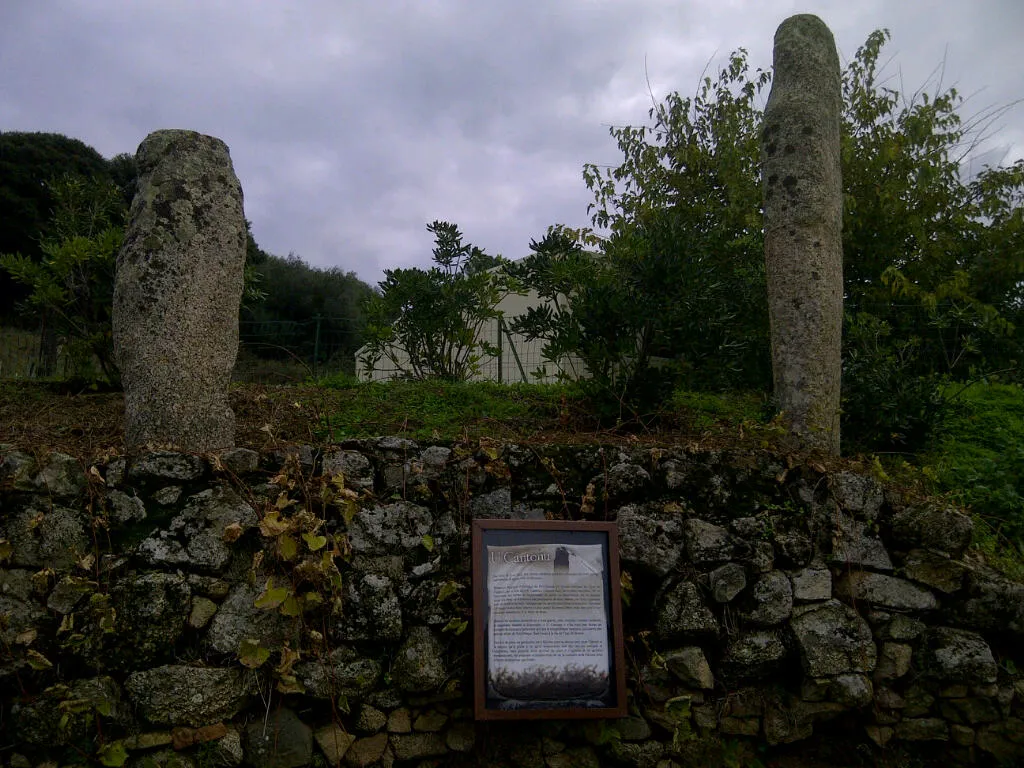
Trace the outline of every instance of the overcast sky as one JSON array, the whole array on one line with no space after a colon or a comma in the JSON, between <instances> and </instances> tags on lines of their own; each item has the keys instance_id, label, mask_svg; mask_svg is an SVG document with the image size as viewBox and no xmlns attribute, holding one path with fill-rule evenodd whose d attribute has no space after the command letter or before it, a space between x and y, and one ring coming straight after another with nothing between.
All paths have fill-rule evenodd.
<instances>
[{"instance_id":1,"label":"overcast sky","mask_svg":"<svg viewBox=\"0 0 1024 768\"><path fill-rule=\"evenodd\" d=\"M314 265L346 269L375 284L385 268L429 264L432 240L424 225L435 218L457 222L471 243L515 259L553 222L582 227L591 197L580 176L583 163L616 164L620 158L607 126L644 123L650 102L645 76L657 97L673 90L691 94L709 61L713 72L734 48L747 47L752 66L770 67L772 34L791 13L816 12L833 30L844 65L874 28L891 29L892 72L916 88L945 56L945 83L970 96L967 113L1024 98L1021 42L1024 38L1024 0L806 0L267 0L0 0L0 130L50 131L81 139L108 157L134 150L149 131L185 127L218 136L229 145L256 239L264 249L282 256L292 252ZM1024 156L1023 105L1003 117L985 159L1008 162Z\"/></svg>"}]
</instances>

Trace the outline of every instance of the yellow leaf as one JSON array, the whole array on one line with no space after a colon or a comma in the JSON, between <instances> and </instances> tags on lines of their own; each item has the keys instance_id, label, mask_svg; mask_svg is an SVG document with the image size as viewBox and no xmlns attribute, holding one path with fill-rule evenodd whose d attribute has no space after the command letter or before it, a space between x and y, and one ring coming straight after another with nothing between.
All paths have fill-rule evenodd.
<instances>
[{"instance_id":1,"label":"yellow leaf","mask_svg":"<svg viewBox=\"0 0 1024 768\"><path fill-rule=\"evenodd\" d=\"M355 516L359 511L358 505L353 500L349 500L340 505L341 513L346 525L350 525Z\"/></svg>"},{"instance_id":2,"label":"yellow leaf","mask_svg":"<svg viewBox=\"0 0 1024 768\"><path fill-rule=\"evenodd\" d=\"M347 500L355 500L359 498L359 493L353 489L347 488L338 488L337 492L339 496Z\"/></svg>"},{"instance_id":3,"label":"yellow leaf","mask_svg":"<svg viewBox=\"0 0 1024 768\"><path fill-rule=\"evenodd\" d=\"M283 675L277 680L276 689L283 694L300 694L305 693L305 689L301 682L293 675Z\"/></svg>"},{"instance_id":4,"label":"yellow leaf","mask_svg":"<svg viewBox=\"0 0 1024 768\"><path fill-rule=\"evenodd\" d=\"M40 653L30 648L26 653L26 657L30 666L33 670L40 671L51 669L54 665Z\"/></svg>"},{"instance_id":5,"label":"yellow leaf","mask_svg":"<svg viewBox=\"0 0 1024 768\"><path fill-rule=\"evenodd\" d=\"M292 617L299 616L303 610L297 598L293 595L288 595L281 604L279 610L282 615Z\"/></svg>"},{"instance_id":6,"label":"yellow leaf","mask_svg":"<svg viewBox=\"0 0 1024 768\"><path fill-rule=\"evenodd\" d=\"M250 669L255 669L261 666L270 658L270 652L267 648L262 647L257 639L249 638L241 641L238 654L239 662Z\"/></svg>"},{"instance_id":7,"label":"yellow leaf","mask_svg":"<svg viewBox=\"0 0 1024 768\"><path fill-rule=\"evenodd\" d=\"M0 539L0 563L10 559L13 553L13 546L9 540L5 539Z\"/></svg>"},{"instance_id":8,"label":"yellow leaf","mask_svg":"<svg viewBox=\"0 0 1024 768\"><path fill-rule=\"evenodd\" d=\"M297 650L293 650L286 644L280 652L281 657L280 662L276 668L277 673L283 675L291 674L293 666L300 658L301 652Z\"/></svg>"},{"instance_id":9,"label":"yellow leaf","mask_svg":"<svg viewBox=\"0 0 1024 768\"><path fill-rule=\"evenodd\" d=\"M303 594L303 603L305 611L311 610L319 605L324 601L322 597L318 592L310 591Z\"/></svg>"},{"instance_id":10,"label":"yellow leaf","mask_svg":"<svg viewBox=\"0 0 1024 768\"><path fill-rule=\"evenodd\" d=\"M289 535L285 534L278 538L278 551L283 560L289 561L295 558L298 553L298 543Z\"/></svg>"},{"instance_id":11,"label":"yellow leaf","mask_svg":"<svg viewBox=\"0 0 1024 768\"><path fill-rule=\"evenodd\" d=\"M273 576L267 578L265 587L262 593L258 596L254 602L255 607L265 610L270 610L278 607L288 598L290 590L288 586L284 586L275 588L273 584Z\"/></svg>"},{"instance_id":12,"label":"yellow leaf","mask_svg":"<svg viewBox=\"0 0 1024 768\"><path fill-rule=\"evenodd\" d=\"M51 580L55 580L55 573L53 569L49 568L44 568L32 575L33 589L38 592L44 592L48 591Z\"/></svg>"},{"instance_id":13,"label":"yellow leaf","mask_svg":"<svg viewBox=\"0 0 1024 768\"><path fill-rule=\"evenodd\" d=\"M458 592L458 590L462 589L462 585L455 581L450 580L441 586L437 596L437 602L441 602Z\"/></svg>"},{"instance_id":14,"label":"yellow leaf","mask_svg":"<svg viewBox=\"0 0 1024 768\"><path fill-rule=\"evenodd\" d=\"M38 632L34 629L30 629L22 632L15 636L14 640L15 644L22 645L29 645L36 639Z\"/></svg>"},{"instance_id":15,"label":"yellow leaf","mask_svg":"<svg viewBox=\"0 0 1024 768\"><path fill-rule=\"evenodd\" d=\"M116 615L116 609L112 608L109 608L100 615L98 622L100 629L107 633L112 633L115 631Z\"/></svg>"},{"instance_id":16,"label":"yellow leaf","mask_svg":"<svg viewBox=\"0 0 1024 768\"><path fill-rule=\"evenodd\" d=\"M442 630L442 632L452 632L456 635L460 635L468 628L468 621L457 617L453 617Z\"/></svg>"},{"instance_id":17,"label":"yellow leaf","mask_svg":"<svg viewBox=\"0 0 1024 768\"><path fill-rule=\"evenodd\" d=\"M339 591L342 587L342 577L333 560L331 553L324 551L321 557L321 570L327 577L331 586L335 591Z\"/></svg>"},{"instance_id":18,"label":"yellow leaf","mask_svg":"<svg viewBox=\"0 0 1024 768\"><path fill-rule=\"evenodd\" d=\"M109 768L119 768L124 765L128 758L128 753L122 741L114 741L104 745L97 751L97 756L101 764Z\"/></svg>"},{"instance_id":19,"label":"yellow leaf","mask_svg":"<svg viewBox=\"0 0 1024 768\"><path fill-rule=\"evenodd\" d=\"M260 531L265 537L272 538L280 535L290 529L291 523L289 520L282 520L280 516L280 512L276 510L271 510L265 514L263 518L260 522Z\"/></svg>"},{"instance_id":20,"label":"yellow leaf","mask_svg":"<svg viewBox=\"0 0 1024 768\"><path fill-rule=\"evenodd\" d=\"M325 546L327 542L327 538L324 536L311 533L302 534L302 537L310 550L314 552Z\"/></svg>"}]
</instances>

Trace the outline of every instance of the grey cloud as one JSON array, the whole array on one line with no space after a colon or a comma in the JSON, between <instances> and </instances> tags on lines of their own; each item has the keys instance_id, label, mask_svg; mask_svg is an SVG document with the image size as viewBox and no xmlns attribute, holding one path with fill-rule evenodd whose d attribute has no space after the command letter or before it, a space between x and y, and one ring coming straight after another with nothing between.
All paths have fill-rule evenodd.
<instances>
[{"instance_id":1,"label":"grey cloud","mask_svg":"<svg viewBox=\"0 0 1024 768\"><path fill-rule=\"evenodd\" d=\"M51 3L11 0L0 7L0 126L5 130L52 130L81 138L107 155L134 150L146 133L159 127L187 127L218 135L228 143L245 191L247 212L260 245L275 253L295 252L311 263L353 270L375 282L385 268L429 263L430 240L424 224L437 217L456 221L473 243L514 258L552 222L583 226L590 195L580 176L584 162L616 163L619 159L607 125L644 122L650 102L646 77L658 97L670 89L692 92L709 60L711 73L734 48L748 47L752 66L770 66L772 33L783 17L809 6L830 24L847 59L874 27L890 26L903 75L911 84L925 77L947 48L949 77L969 93L988 86L977 98L979 106L1021 98L1015 38L1024 26L1024 7L1015 0L847 3L734 0L595 2L591 0L526 0L492 3L469 0L274 3L83 0ZM1024 113L1007 114L998 142L1024 152Z\"/></svg>"}]
</instances>

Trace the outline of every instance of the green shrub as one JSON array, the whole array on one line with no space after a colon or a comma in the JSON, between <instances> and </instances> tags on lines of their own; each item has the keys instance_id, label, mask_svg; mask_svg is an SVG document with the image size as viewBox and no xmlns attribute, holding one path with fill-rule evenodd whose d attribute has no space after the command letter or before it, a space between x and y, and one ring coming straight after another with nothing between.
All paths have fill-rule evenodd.
<instances>
[{"instance_id":1,"label":"green shrub","mask_svg":"<svg viewBox=\"0 0 1024 768\"><path fill-rule=\"evenodd\" d=\"M947 378L919 366L919 347L915 340L904 341L892 338L889 323L863 313L854 318L847 317L847 337L844 349L842 384L842 437L844 453L888 451L913 452L924 447L932 432L948 411L951 403L941 387Z\"/></svg>"},{"instance_id":2,"label":"green shrub","mask_svg":"<svg viewBox=\"0 0 1024 768\"><path fill-rule=\"evenodd\" d=\"M985 521L993 530L1019 546L1024 540L1024 389L1019 385L977 384L964 389L949 387L943 393L948 399L958 395L959 407L945 419L937 431L935 445L924 458L942 489L952 492L956 499Z\"/></svg>"}]
</instances>

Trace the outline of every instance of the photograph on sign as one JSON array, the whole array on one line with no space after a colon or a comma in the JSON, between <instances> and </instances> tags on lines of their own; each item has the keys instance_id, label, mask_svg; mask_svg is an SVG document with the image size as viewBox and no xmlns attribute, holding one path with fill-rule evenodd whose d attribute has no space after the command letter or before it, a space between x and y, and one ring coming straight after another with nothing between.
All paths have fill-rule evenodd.
<instances>
[{"instance_id":1,"label":"photograph on sign","mask_svg":"<svg viewBox=\"0 0 1024 768\"><path fill-rule=\"evenodd\" d=\"M622 655L618 605L618 574L611 578L611 561L615 548L612 524L479 522L474 529L475 593L478 604L477 625L478 717L537 717L556 710L563 716L616 716L623 691L616 654Z\"/></svg>"}]
</instances>

